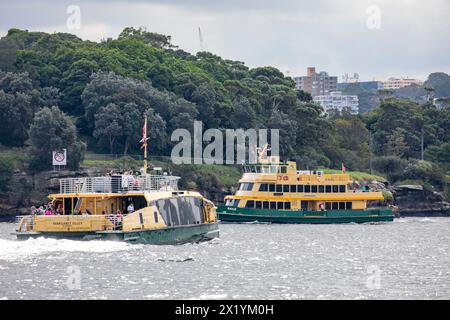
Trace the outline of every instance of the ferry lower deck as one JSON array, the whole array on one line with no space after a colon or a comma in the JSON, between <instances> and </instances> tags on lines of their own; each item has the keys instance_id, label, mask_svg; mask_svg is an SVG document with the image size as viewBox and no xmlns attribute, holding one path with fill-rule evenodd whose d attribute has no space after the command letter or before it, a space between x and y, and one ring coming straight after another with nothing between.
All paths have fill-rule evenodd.
<instances>
[{"instance_id":1,"label":"ferry lower deck","mask_svg":"<svg viewBox=\"0 0 450 320\"><path fill-rule=\"evenodd\" d=\"M394 217L391 209L386 208L382 208L358 210L335 210L313 211L282 210L260 209L255 209L241 208L223 205L219 205L217 210L218 217L221 222L257 222L280 223L320 224L337 223L357 223L378 222L393 221Z\"/></svg>"}]
</instances>

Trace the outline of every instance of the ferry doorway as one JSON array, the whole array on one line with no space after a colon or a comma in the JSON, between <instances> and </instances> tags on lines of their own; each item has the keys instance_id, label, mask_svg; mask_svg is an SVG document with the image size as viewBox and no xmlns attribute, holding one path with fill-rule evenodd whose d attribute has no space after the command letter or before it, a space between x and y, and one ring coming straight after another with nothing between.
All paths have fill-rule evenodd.
<instances>
[{"instance_id":1,"label":"ferry doorway","mask_svg":"<svg viewBox=\"0 0 450 320\"><path fill-rule=\"evenodd\" d=\"M141 209L147 207L147 202L144 196L129 196L127 197L123 197L122 200L122 212L126 214L128 206L132 203L134 207L134 211L140 210Z\"/></svg>"},{"instance_id":2,"label":"ferry doorway","mask_svg":"<svg viewBox=\"0 0 450 320\"><path fill-rule=\"evenodd\" d=\"M308 209L308 202L310 201L301 201L301 210L303 211L307 211Z\"/></svg>"}]
</instances>

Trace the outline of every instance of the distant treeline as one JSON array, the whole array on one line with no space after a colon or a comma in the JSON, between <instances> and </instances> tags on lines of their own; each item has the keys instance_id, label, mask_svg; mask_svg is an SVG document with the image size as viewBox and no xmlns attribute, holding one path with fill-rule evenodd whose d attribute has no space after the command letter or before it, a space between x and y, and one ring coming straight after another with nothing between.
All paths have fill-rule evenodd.
<instances>
[{"instance_id":1,"label":"distant treeline","mask_svg":"<svg viewBox=\"0 0 450 320\"><path fill-rule=\"evenodd\" d=\"M127 154L139 152L139 143L144 111L148 114L152 155L169 155L173 145L170 141L171 132L178 127L192 130L193 120L201 120L205 128L269 128L280 129L282 158L298 161L300 168L330 167L339 169L342 163L351 170L367 171L371 170L383 174L393 181L411 180L420 181L441 190L446 188L450 157L450 112L448 108L438 109L431 103L430 97L418 102L399 98L389 93L377 93L377 106L363 115L352 115L346 112L323 116L321 107L312 102L310 94L296 89L294 81L274 67L248 68L243 62L227 60L208 52L200 52L193 56L172 44L171 37L127 27L117 38L100 42L84 41L73 35L64 33L51 34L12 29L0 42L0 143L9 147L24 147L30 150L29 170L43 170L49 167L50 151L66 147L71 155L69 166L77 169L86 149L95 151ZM436 91L442 92L450 90L450 82L442 78ZM9 170L8 163L0 163L0 174Z\"/></svg>"}]
</instances>

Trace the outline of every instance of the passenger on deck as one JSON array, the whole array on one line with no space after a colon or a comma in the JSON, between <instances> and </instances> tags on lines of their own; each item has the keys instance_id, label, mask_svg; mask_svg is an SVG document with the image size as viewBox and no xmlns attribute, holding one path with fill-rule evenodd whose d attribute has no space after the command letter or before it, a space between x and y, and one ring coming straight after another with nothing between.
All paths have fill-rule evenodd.
<instances>
[{"instance_id":1,"label":"passenger on deck","mask_svg":"<svg viewBox=\"0 0 450 320\"><path fill-rule=\"evenodd\" d=\"M53 213L50 207L47 206L45 211L45 215L48 216L53 215Z\"/></svg>"},{"instance_id":2,"label":"passenger on deck","mask_svg":"<svg viewBox=\"0 0 450 320\"><path fill-rule=\"evenodd\" d=\"M63 210L62 205L63 204L59 203L57 208L56 210L56 214L58 215L62 215L64 214Z\"/></svg>"},{"instance_id":3,"label":"passenger on deck","mask_svg":"<svg viewBox=\"0 0 450 320\"><path fill-rule=\"evenodd\" d=\"M127 208L127 212L129 213L133 213L135 211L133 203L130 203Z\"/></svg>"},{"instance_id":4,"label":"passenger on deck","mask_svg":"<svg viewBox=\"0 0 450 320\"><path fill-rule=\"evenodd\" d=\"M122 227L123 215L121 210L117 210L117 215L115 221L115 228L116 230L120 230Z\"/></svg>"}]
</instances>

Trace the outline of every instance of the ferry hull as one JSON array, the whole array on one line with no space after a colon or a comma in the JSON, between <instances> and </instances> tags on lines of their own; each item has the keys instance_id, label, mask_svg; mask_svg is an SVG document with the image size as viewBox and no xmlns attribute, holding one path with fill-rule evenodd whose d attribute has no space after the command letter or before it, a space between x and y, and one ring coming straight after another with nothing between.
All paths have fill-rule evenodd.
<instances>
[{"instance_id":1,"label":"ferry hull","mask_svg":"<svg viewBox=\"0 0 450 320\"><path fill-rule=\"evenodd\" d=\"M274 223L307 224L322 224L345 223L356 223L379 222L393 221L394 216L391 210L387 209L375 209L339 211L294 211L264 210L240 208L226 206L220 205L217 210L218 215L220 222L263 222Z\"/></svg>"},{"instance_id":2,"label":"ferry hull","mask_svg":"<svg viewBox=\"0 0 450 320\"><path fill-rule=\"evenodd\" d=\"M218 223L202 224L170 227L155 229L147 229L124 232L120 231L81 232L16 232L15 234L19 240L25 240L31 238L43 237L60 239L81 240L102 240L123 241L131 243L162 245L168 245L207 241L219 237L219 230Z\"/></svg>"}]
</instances>

